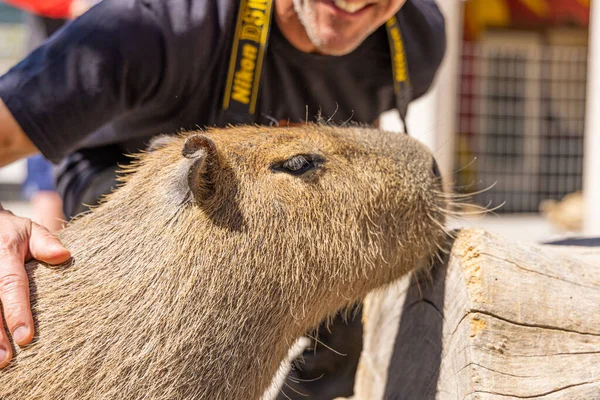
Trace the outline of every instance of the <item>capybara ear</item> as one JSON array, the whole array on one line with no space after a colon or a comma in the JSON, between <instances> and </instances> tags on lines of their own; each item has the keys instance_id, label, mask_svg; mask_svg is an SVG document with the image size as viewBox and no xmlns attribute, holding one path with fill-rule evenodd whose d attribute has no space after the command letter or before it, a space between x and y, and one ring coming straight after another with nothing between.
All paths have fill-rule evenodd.
<instances>
[{"instance_id":1,"label":"capybara ear","mask_svg":"<svg viewBox=\"0 0 600 400\"><path fill-rule=\"evenodd\" d=\"M161 148L166 146L171 143L177 140L177 137L170 135L158 135L160 136L153 137L150 141L148 145L146 150L150 152L155 151Z\"/></svg>"},{"instance_id":2,"label":"capybara ear","mask_svg":"<svg viewBox=\"0 0 600 400\"><path fill-rule=\"evenodd\" d=\"M187 138L183 146L182 155L191 161L187 180L189 188L196 200L201 201L208 199L214 193L214 169L218 162L218 158L216 146L212 140L205 135L196 134Z\"/></svg>"}]
</instances>

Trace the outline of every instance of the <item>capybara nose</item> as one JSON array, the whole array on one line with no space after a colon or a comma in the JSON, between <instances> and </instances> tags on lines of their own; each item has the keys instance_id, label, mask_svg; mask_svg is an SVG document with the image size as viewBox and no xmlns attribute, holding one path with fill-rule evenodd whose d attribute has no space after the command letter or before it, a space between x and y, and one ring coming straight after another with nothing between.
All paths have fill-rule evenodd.
<instances>
[{"instance_id":1,"label":"capybara nose","mask_svg":"<svg viewBox=\"0 0 600 400\"><path fill-rule=\"evenodd\" d=\"M432 171L434 176L441 179L441 173L439 169L439 167L434 157L432 160Z\"/></svg>"}]
</instances>

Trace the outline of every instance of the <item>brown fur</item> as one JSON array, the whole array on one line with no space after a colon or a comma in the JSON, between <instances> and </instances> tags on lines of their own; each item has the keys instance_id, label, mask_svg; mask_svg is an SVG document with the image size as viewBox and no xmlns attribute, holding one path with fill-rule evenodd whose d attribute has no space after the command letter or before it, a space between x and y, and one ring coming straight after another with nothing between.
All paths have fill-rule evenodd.
<instances>
[{"instance_id":1,"label":"brown fur","mask_svg":"<svg viewBox=\"0 0 600 400\"><path fill-rule=\"evenodd\" d=\"M443 236L440 202L434 192L441 187L432 172L432 155L421 145L407 136L360 128L336 128L312 125L299 128L244 127L203 132L210 140L187 134L157 144L157 149L141 156L139 163L125 177L126 184L92 212L69 224L59 235L74 256L70 266L58 268L29 264L38 336L33 344L19 351L10 366L0 373L0 399L103 399L258 399L267 387L289 347L299 336L339 309L416 268L429 265ZM319 168L300 177L269 170L270 164L298 154L318 154L325 160Z\"/></svg>"}]
</instances>

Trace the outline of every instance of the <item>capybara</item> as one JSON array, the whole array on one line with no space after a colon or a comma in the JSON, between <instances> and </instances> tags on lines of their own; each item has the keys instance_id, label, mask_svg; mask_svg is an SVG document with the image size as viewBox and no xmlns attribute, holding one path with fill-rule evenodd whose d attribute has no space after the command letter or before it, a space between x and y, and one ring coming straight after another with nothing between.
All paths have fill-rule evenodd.
<instances>
[{"instance_id":1,"label":"capybara","mask_svg":"<svg viewBox=\"0 0 600 400\"><path fill-rule=\"evenodd\" d=\"M294 341L327 317L412 270L429 266L443 239L443 198L438 171L430 151L407 135L359 127L339 128L316 124L299 127L272 128L249 126L187 133L157 140L123 175L123 185L90 212L73 220L58 236L72 253L70 264L57 268L28 263L37 334L33 344L17 351L11 364L0 372L0 399L84 400L89 399L258 399L263 394Z\"/></svg>"}]
</instances>

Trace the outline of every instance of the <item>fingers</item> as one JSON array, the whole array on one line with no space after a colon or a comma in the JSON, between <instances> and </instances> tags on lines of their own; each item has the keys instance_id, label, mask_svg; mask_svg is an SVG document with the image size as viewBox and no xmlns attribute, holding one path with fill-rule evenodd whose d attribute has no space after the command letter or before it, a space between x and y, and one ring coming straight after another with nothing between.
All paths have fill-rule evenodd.
<instances>
[{"instance_id":1,"label":"fingers","mask_svg":"<svg viewBox=\"0 0 600 400\"><path fill-rule=\"evenodd\" d=\"M4 368L10 361L12 357L12 348L9 341L4 329L0 329L0 368Z\"/></svg>"},{"instance_id":2,"label":"fingers","mask_svg":"<svg viewBox=\"0 0 600 400\"><path fill-rule=\"evenodd\" d=\"M31 342L33 335L33 321L30 308L29 287L28 277L23 264L23 256L9 253L5 253L0 265L0 299L2 303L5 320L9 330L12 334L13 339L19 346L23 346ZM2 254L2 249L0 249L0 254Z\"/></svg>"},{"instance_id":3,"label":"fingers","mask_svg":"<svg viewBox=\"0 0 600 400\"><path fill-rule=\"evenodd\" d=\"M5 367L9 362L12 357L12 348L3 326L1 326L0 329L0 368ZM5 213L1 212L4 210L0 203L0 218L2 218Z\"/></svg>"},{"instance_id":4,"label":"fingers","mask_svg":"<svg viewBox=\"0 0 600 400\"><path fill-rule=\"evenodd\" d=\"M15 343L21 346L31 343L34 333L34 327L30 304L29 282L27 273L24 266L25 260L32 258L51 264L58 264L68 261L70 254L62 245L58 239L44 228L32 222L28 219L15 216L10 212L4 210L0 203L0 298L5 321ZM3 326L0 326L0 369L8 364L12 356L12 348L8 337Z\"/></svg>"},{"instance_id":5,"label":"fingers","mask_svg":"<svg viewBox=\"0 0 600 400\"><path fill-rule=\"evenodd\" d=\"M29 239L29 253L31 257L52 265L60 264L68 261L71 255L69 251L65 249L58 239L45 228L37 224L32 222L31 227L31 235Z\"/></svg>"},{"instance_id":6,"label":"fingers","mask_svg":"<svg viewBox=\"0 0 600 400\"><path fill-rule=\"evenodd\" d=\"M24 267L24 261L28 252L28 248L31 225L30 220L18 217L7 211L0 211L0 300L2 304L5 319L9 330L13 335L14 342L21 346L28 344L33 336L33 322L30 308L28 276ZM3 329L0 329L0 347L6 351L10 351L10 346Z\"/></svg>"}]
</instances>

